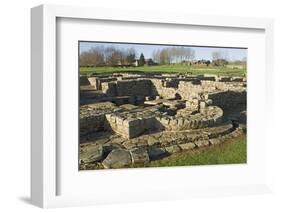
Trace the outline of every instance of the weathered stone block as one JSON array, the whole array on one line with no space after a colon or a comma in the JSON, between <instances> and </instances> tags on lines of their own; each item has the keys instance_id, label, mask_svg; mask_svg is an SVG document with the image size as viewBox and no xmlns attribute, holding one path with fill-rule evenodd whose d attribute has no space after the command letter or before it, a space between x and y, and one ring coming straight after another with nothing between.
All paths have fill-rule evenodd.
<instances>
[{"instance_id":1,"label":"weathered stone block","mask_svg":"<svg viewBox=\"0 0 281 213\"><path fill-rule=\"evenodd\" d=\"M205 118L204 117L201 121L201 126L204 128L208 126L208 120Z\"/></svg>"},{"instance_id":2,"label":"weathered stone block","mask_svg":"<svg viewBox=\"0 0 281 213\"><path fill-rule=\"evenodd\" d=\"M105 157L106 156L111 152L111 151L115 149L119 149L121 148L120 144L114 143L110 143L110 144L108 143L103 145L102 145Z\"/></svg>"},{"instance_id":3,"label":"weathered stone block","mask_svg":"<svg viewBox=\"0 0 281 213\"><path fill-rule=\"evenodd\" d=\"M210 144L214 145L219 144L222 142L218 139L214 138L209 140Z\"/></svg>"},{"instance_id":4,"label":"weathered stone block","mask_svg":"<svg viewBox=\"0 0 281 213\"><path fill-rule=\"evenodd\" d=\"M147 129L153 129L155 125L156 121L157 120L153 117L149 117L149 118L144 119L144 127Z\"/></svg>"},{"instance_id":5,"label":"weathered stone block","mask_svg":"<svg viewBox=\"0 0 281 213\"><path fill-rule=\"evenodd\" d=\"M138 116L139 123L140 121L139 125L142 126L144 125L145 119L144 118L140 116L139 118Z\"/></svg>"},{"instance_id":6,"label":"weathered stone block","mask_svg":"<svg viewBox=\"0 0 281 213\"><path fill-rule=\"evenodd\" d=\"M121 145L123 146L127 149L132 149L137 147L137 144L136 143L132 143L129 139L128 141L126 141Z\"/></svg>"},{"instance_id":7,"label":"weathered stone block","mask_svg":"<svg viewBox=\"0 0 281 213\"><path fill-rule=\"evenodd\" d=\"M140 120L139 119L129 120L131 119L127 119L123 121L124 128L125 127L130 127L139 126L140 124Z\"/></svg>"},{"instance_id":8,"label":"weathered stone block","mask_svg":"<svg viewBox=\"0 0 281 213\"><path fill-rule=\"evenodd\" d=\"M147 150L143 148L137 148L130 150L132 158L132 163L135 164L141 164L149 162L149 156Z\"/></svg>"},{"instance_id":9,"label":"weathered stone block","mask_svg":"<svg viewBox=\"0 0 281 213\"><path fill-rule=\"evenodd\" d=\"M81 160L85 163L92 163L102 160L103 158L104 151L103 146L100 145L96 146L91 146L84 149L88 149L87 150L84 155L82 151L82 153L80 157Z\"/></svg>"},{"instance_id":10,"label":"weathered stone block","mask_svg":"<svg viewBox=\"0 0 281 213\"><path fill-rule=\"evenodd\" d=\"M215 124L220 124L221 123L223 119L222 116L217 116L214 120Z\"/></svg>"},{"instance_id":11,"label":"weathered stone block","mask_svg":"<svg viewBox=\"0 0 281 213\"><path fill-rule=\"evenodd\" d=\"M210 118L208 123L209 127L215 126L214 125L215 123L213 118Z\"/></svg>"},{"instance_id":12,"label":"weathered stone block","mask_svg":"<svg viewBox=\"0 0 281 213\"><path fill-rule=\"evenodd\" d=\"M170 119L166 117L162 117L161 119L161 123L163 123L163 125L169 125L170 121Z\"/></svg>"},{"instance_id":13,"label":"weathered stone block","mask_svg":"<svg viewBox=\"0 0 281 213\"><path fill-rule=\"evenodd\" d=\"M175 119L171 119L170 122L169 126L170 125L172 128L173 126L176 127L177 126L178 120L174 118Z\"/></svg>"},{"instance_id":14,"label":"weathered stone block","mask_svg":"<svg viewBox=\"0 0 281 213\"><path fill-rule=\"evenodd\" d=\"M129 151L122 149L114 149L114 150L110 152L106 158L102 163L102 164L104 167L105 168L117 168L128 167L132 165L132 161L131 156Z\"/></svg>"},{"instance_id":15,"label":"weathered stone block","mask_svg":"<svg viewBox=\"0 0 281 213\"><path fill-rule=\"evenodd\" d=\"M178 120L178 124L179 126L183 126L184 125L184 121L183 118L179 118Z\"/></svg>"},{"instance_id":16,"label":"weathered stone block","mask_svg":"<svg viewBox=\"0 0 281 213\"><path fill-rule=\"evenodd\" d=\"M206 92L203 96L204 100L208 100L208 96L209 97L207 93Z\"/></svg>"},{"instance_id":17,"label":"weathered stone block","mask_svg":"<svg viewBox=\"0 0 281 213\"><path fill-rule=\"evenodd\" d=\"M211 99L207 99L209 100L206 100L206 104L207 106L211 106L213 103L213 101Z\"/></svg>"},{"instance_id":18,"label":"weathered stone block","mask_svg":"<svg viewBox=\"0 0 281 213\"><path fill-rule=\"evenodd\" d=\"M90 85L89 84L91 83L87 77L85 76L80 76L80 86Z\"/></svg>"},{"instance_id":19,"label":"weathered stone block","mask_svg":"<svg viewBox=\"0 0 281 213\"><path fill-rule=\"evenodd\" d=\"M149 147L148 151L149 157L152 160L160 159L161 158L167 156L168 153L167 152L164 148L153 147Z\"/></svg>"},{"instance_id":20,"label":"weathered stone block","mask_svg":"<svg viewBox=\"0 0 281 213\"><path fill-rule=\"evenodd\" d=\"M192 120L191 124L191 128L195 129L196 128L198 127L198 122L195 118L194 120Z\"/></svg>"},{"instance_id":21,"label":"weathered stone block","mask_svg":"<svg viewBox=\"0 0 281 213\"><path fill-rule=\"evenodd\" d=\"M127 138L133 138L141 134L141 132L142 134L144 130L145 129L139 126L133 126L135 127L131 127L127 129L128 133L127 134Z\"/></svg>"},{"instance_id":22,"label":"weathered stone block","mask_svg":"<svg viewBox=\"0 0 281 213\"><path fill-rule=\"evenodd\" d=\"M195 148L196 145L193 143L187 143L183 144L179 144L180 148L183 150L189 150Z\"/></svg>"},{"instance_id":23,"label":"weathered stone block","mask_svg":"<svg viewBox=\"0 0 281 213\"><path fill-rule=\"evenodd\" d=\"M154 145L160 142L159 141L159 140L154 137L150 136L150 138L149 136L147 141L148 145L152 146L150 145Z\"/></svg>"},{"instance_id":24,"label":"weathered stone block","mask_svg":"<svg viewBox=\"0 0 281 213\"><path fill-rule=\"evenodd\" d=\"M190 127L191 121L188 119L184 119L184 127L185 125L188 130Z\"/></svg>"},{"instance_id":25,"label":"weathered stone block","mask_svg":"<svg viewBox=\"0 0 281 213\"><path fill-rule=\"evenodd\" d=\"M111 120L111 114L106 114L105 116L107 120Z\"/></svg>"},{"instance_id":26,"label":"weathered stone block","mask_svg":"<svg viewBox=\"0 0 281 213\"><path fill-rule=\"evenodd\" d=\"M181 151L181 148L177 145L171 145L173 146L165 147L165 148L167 152L171 154L174 153Z\"/></svg>"},{"instance_id":27,"label":"weathered stone block","mask_svg":"<svg viewBox=\"0 0 281 213\"><path fill-rule=\"evenodd\" d=\"M206 102L204 101L200 101L200 109L204 109L206 106Z\"/></svg>"},{"instance_id":28,"label":"weathered stone block","mask_svg":"<svg viewBox=\"0 0 281 213\"><path fill-rule=\"evenodd\" d=\"M207 140L198 140L200 141L195 141L196 146L199 147L204 147L209 145L209 141Z\"/></svg>"},{"instance_id":29,"label":"weathered stone block","mask_svg":"<svg viewBox=\"0 0 281 213\"><path fill-rule=\"evenodd\" d=\"M116 121L117 125L121 125L122 127L123 123L123 118L119 117L116 117Z\"/></svg>"}]
</instances>

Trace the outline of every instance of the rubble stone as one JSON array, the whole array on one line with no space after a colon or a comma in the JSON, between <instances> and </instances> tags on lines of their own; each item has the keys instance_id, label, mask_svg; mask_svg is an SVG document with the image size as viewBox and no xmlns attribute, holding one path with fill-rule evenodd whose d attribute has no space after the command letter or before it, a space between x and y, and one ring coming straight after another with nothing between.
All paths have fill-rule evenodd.
<instances>
[{"instance_id":1,"label":"rubble stone","mask_svg":"<svg viewBox=\"0 0 281 213\"><path fill-rule=\"evenodd\" d=\"M102 163L102 164L104 167L105 168L117 168L128 167L132 165L132 161L131 156L129 151L122 149L115 149L111 151L106 158Z\"/></svg>"}]
</instances>

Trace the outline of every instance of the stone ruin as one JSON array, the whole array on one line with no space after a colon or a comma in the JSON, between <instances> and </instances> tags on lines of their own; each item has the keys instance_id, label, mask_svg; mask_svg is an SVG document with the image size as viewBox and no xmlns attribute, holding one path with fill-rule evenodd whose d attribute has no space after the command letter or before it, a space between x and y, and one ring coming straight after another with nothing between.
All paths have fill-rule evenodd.
<instances>
[{"instance_id":1,"label":"stone ruin","mask_svg":"<svg viewBox=\"0 0 281 213\"><path fill-rule=\"evenodd\" d=\"M223 77L202 75L198 76L147 74L114 74L99 76L80 76L80 161L82 169L90 165L94 168L116 168L131 167L139 164L143 165L149 161L162 158L176 152L208 146L221 143L230 138L237 137L245 131L246 125L246 79L241 77Z\"/></svg>"}]
</instances>

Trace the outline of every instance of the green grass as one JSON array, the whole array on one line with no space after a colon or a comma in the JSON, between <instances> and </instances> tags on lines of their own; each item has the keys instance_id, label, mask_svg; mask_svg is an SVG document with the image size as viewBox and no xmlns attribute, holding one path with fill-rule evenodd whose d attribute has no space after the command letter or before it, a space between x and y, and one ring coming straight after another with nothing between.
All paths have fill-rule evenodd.
<instances>
[{"instance_id":1,"label":"green grass","mask_svg":"<svg viewBox=\"0 0 281 213\"><path fill-rule=\"evenodd\" d=\"M247 159L246 142L246 137L244 134L243 136L233 139L222 144L209 147L203 149L199 149L195 150L182 152L174 154L168 157L161 160L153 161L146 165L148 167L157 167L176 166L199 165L203 165L226 164L231 164L246 163Z\"/></svg>"},{"instance_id":2,"label":"green grass","mask_svg":"<svg viewBox=\"0 0 281 213\"><path fill-rule=\"evenodd\" d=\"M192 72L192 74L214 74L226 76L241 76L246 74L246 69L235 69L227 67L224 67L220 68L220 67L192 66L178 64L176 65L164 65L154 66L132 67L127 68L113 67L80 67L80 74L84 74L84 75L93 73L98 74L108 74L122 72L135 72L135 71L159 73L181 73L183 74L188 72Z\"/></svg>"}]
</instances>

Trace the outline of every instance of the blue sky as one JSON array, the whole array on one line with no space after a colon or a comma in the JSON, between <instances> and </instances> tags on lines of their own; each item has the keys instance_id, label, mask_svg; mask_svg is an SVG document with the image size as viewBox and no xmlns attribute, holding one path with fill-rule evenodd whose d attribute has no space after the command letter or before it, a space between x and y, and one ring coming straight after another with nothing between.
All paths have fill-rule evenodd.
<instances>
[{"instance_id":1,"label":"blue sky","mask_svg":"<svg viewBox=\"0 0 281 213\"><path fill-rule=\"evenodd\" d=\"M117 48L124 49L134 48L136 50L137 56L138 58L141 53L143 53L145 57L146 58L152 58L152 53L156 50L160 50L167 47L173 47L170 45L164 45L140 44L118 43L113 43L91 42L80 42L80 53L88 50L92 48L93 47L102 46L106 47L113 46ZM187 47L191 48L195 50L195 59L197 60L201 59L210 60L212 59L212 53L215 51L220 51L227 55L228 59L231 60L240 60L247 56L247 49L243 48L237 48L207 47L203 47L189 46Z\"/></svg>"}]
</instances>

